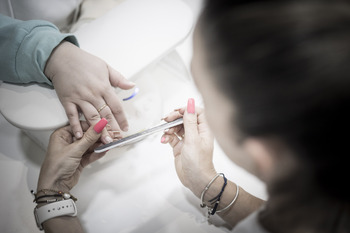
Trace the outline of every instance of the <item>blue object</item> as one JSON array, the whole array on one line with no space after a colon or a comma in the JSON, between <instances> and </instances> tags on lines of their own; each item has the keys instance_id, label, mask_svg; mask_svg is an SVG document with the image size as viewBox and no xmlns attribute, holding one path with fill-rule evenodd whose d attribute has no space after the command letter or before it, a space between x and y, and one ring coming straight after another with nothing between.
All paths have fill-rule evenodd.
<instances>
[{"instance_id":1,"label":"blue object","mask_svg":"<svg viewBox=\"0 0 350 233\"><path fill-rule=\"evenodd\" d=\"M126 101L131 99L135 96L137 96L135 95L139 92L139 88L137 87L133 90L135 91L131 94L132 95L128 97L123 99L123 101Z\"/></svg>"}]
</instances>

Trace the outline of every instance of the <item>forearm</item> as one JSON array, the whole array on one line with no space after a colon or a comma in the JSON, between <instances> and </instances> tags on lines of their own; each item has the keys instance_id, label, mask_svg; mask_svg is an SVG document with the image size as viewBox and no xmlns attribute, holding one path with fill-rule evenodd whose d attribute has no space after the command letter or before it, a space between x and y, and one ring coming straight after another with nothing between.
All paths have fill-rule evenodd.
<instances>
[{"instance_id":1,"label":"forearm","mask_svg":"<svg viewBox=\"0 0 350 233\"><path fill-rule=\"evenodd\" d=\"M68 233L82 233L84 232L78 217L63 216L54 218L48 220L43 223L43 226L45 233L63 233L61 232Z\"/></svg>"},{"instance_id":2,"label":"forearm","mask_svg":"<svg viewBox=\"0 0 350 233\"><path fill-rule=\"evenodd\" d=\"M40 208L46 205L50 205L52 203L63 203L60 201L71 199L74 203L77 199L70 193L71 188L63 183L57 175L57 171L50 164L51 160L46 159L43 162L38 181L37 191L35 195L37 203L38 203L37 208ZM54 217L47 220L42 223L42 226L45 232L46 233L59 233L63 232L68 233L76 233L84 232L79 220L78 216L72 216L73 214L68 215L63 215ZM68 208L70 204L59 204L59 207L51 207L49 208L51 212L56 212L60 207L62 211L64 208ZM65 194L69 194L68 199L65 196ZM56 202L52 202L49 200L55 200L56 198Z\"/></svg>"},{"instance_id":3,"label":"forearm","mask_svg":"<svg viewBox=\"0 0 350 233\"><path fill-rule=\"evenodd\" d=\"M265 201L252 195L244 190L243 188L239 187L238 195L236 200L230 207L225 210L221 212L216 213L224 220L232 226L234 226L240 221L256 210L259 209L264 202ZM237 192L237 188L236 184L230 181L227 181L227 184L221 197L217 210L221 210L228 206L232 202L235 197ZM209 189L205 193L204 198L204 203L209 206L214 206L207 202L214 198L219 194L222 189L224 183L224 179L220 176L210 185ZM204 186L203 184L201 189L193 190L195 195L199 198L201 198L201 195L205 187L210 181L210 179Z\"/></svg>"}]
</instances>

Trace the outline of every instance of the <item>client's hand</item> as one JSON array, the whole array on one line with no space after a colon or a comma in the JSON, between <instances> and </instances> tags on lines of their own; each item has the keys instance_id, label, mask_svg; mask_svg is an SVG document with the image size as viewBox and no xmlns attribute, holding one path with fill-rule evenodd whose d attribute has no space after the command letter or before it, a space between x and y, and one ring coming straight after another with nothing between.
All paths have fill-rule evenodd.
<instances>
[{"instance_id":1,"label":"client's hand","mask_svg":"<svg viewBox=\"0 0 350 233\"><path fill-rule=\"evenodd\" d=\"M93 127L89 127L86 122L82 122L82 126L85 132L81 139L74 141L72 131L70 125L57 130L51 135L47 153L44 161L41 167L37 190L50 189L65 192L69 192L77 183L81 173L84 167L102 157L106 153L101 153L97 154L93 152L93 149L101 143L97 143L102 131L108 122L104 119L102 119Z\"/></svg>"},{"instance_id":2,"label":"client's hand","mask_svg":"<svg viewBox=\"0 0 350 233\"><path fill-rule=\"evenodd\" d=\"M206 121L203 109L199 108L195 108L195 104L193 99L189 99L188 102L187 109L183 108L168 115L165 119L167 121L172 121L183 116L184 124L179 126L174 127L165 132L161 140L162 143L168 143L172 146L175 159L175 165L177 174L182 184L191 190L198 198L203 189L216 174L212 160L213 156L213 144L214 138L206 122Z\"/></svg>"},{"instance_id":3,"label":"client's hand","mask_svg":"<svg viewBox=\"0 0 350 233\"><path fill-rule=\"evenodd\" d=\"M115 92L115 86L124 89L131 89L135 84L129 81L102 60L84 51L78 47L68 42L63 42L55 48L47 62L44 73L52 82L58 96L65 110L74 134L76 138L81 138L82 134L82 130L79 118L79 111L81 111L89 124L94 125L103 117L107 119L112 131L119 131L121 128L124 132L128 130L128 123L120 102ZM104 130L101 139L104 143L108 143L112 140L106 130Z\"/></svg>"}]
</instances>

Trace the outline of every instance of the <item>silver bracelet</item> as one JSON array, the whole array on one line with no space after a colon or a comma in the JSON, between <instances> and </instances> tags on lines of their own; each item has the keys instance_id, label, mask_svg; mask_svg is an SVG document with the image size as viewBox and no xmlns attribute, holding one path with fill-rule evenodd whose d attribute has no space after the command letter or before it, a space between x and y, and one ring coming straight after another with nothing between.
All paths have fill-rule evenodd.
<instances>
[{"instance_id":1,"label":"silver bracelet","mask_svg":"<svg viewBox=\"0 0 350 233\"><path fill-rule=\"evenodd\" d=\"M229 204L224 208L220 210L215 211L218 213L219 213L224 211L231 207L235 202L237 200L239 193L239 186L236 182L236 193L234 198L231 202L230 204Z\"/></svg>"},{"instance_id":2,"label":"silver bracelet","mask_svg":"<svg viewBox=\"0 0 350 233\"><path fill-rule=\"evenodd\" d=\"M206 192L209 188L212 183L221 175L223 175L223 173L217 173L216 175L208 184L204 189L201 194L201 202L200 207L203 208L207 206L208 205L204 204L204 196Z\"/></svg>"}]
</instances>

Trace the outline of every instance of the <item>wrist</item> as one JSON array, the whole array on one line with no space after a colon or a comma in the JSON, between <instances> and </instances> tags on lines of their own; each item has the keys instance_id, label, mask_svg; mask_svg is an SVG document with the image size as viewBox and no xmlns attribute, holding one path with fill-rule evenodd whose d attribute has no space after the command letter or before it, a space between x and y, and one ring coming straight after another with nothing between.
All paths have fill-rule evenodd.
<instances>
[{"instance_id":1,"label":"wrist","mask_svg":"<svg viewBox=\"0 0 350 233\"><path fill-rule=\"evenodd\" d=\"M58 174L57 169L50 169L52 170L44 169L42 167L42 169L39 176L37 188L37 192L41 190L51 190L60 191L64 193L69 193L71 189L71 187L70 187L64 183ZM43 165L43 167L45 166L47 165Z\"/></svg>"},{"instance_id":2,"label":"wrist","mask_svg":"<svg viewBox=\"0 0 350 233\"><path fill-rule=\"evenodd\" d=\"M49 194L51 192L56 192L69 193L71 189L67 186L62 184L58 184L58 182L52 181L51 182L47 181L41 181L41 179L40 178L38 184L37 188L37 192L39 192L41 190L47 190ZM52 191L49 191L50 190Z\"/></svg>"},{"instance_id":3,"label":"wrist","mask_svg":"<svg viewBox=\"0 0 350 233\"><path fill-rule=\"evenodd\" d=\"M38 189L38 190L35 194L32 190L32 194L33 194L35 198L33 202L36 202L37 204L37 208L39 208L42 206L56 202L72 199L73 201L77 201L77 198L76 198L71 194L68 192L64 192L59 190L49 189Z\"/></svg>"},{"instance_id":4,"label":"wrist","mask_svg":"<svg viewBox=\"0 0 350 233\"><path fill-rule=\"evenodd\" d=\"M49 194L60 193L70 193L70 189L66 187L62 186L38 186L37 189L37 193L43 191L44 189L45 193Z\"/></svg>"},{"instance_id":5,"label":"wrist","mask_svg":"<svg viewBox=\"0 0 350 233\"><path fill-rule=\"evenodd\" d=\"M212 202L211 204L210 202L217 197L223 188L223 186L225 182L225 178L218 173L206 184L206 187L202 189L200 198L203 203L201 203L206 205L204 206L212 206ZM227 183L227 178L226 181Z\"/></svg>"},{"instance_id":6,"label":"wrist","mask_svg":"<svg viewBox=\"0 0 350 233\"><path fill-rule=\"evenodd\" d=\"M63 57L62 54L64 54L67 49L69 50L71 47L69 46L76 46L67 41L63 40L62 42L55 47L51 53L51 54L46 63L46 65L44 71L45 76L52 82L55 75L57 69L60 69L60 67L58 67L56 68L57 65L66 60L67 59Z\"/></svg>"},{"instance_id":7,"label":"wrist","mask_svg":"<svg viewBox=\"0 0 350 233\"><path fill-rule=\"evenodd\" d=\"M199 175L197 180L194 182L192 182L192 186L188 188L194 193L195 197L196 195L199 199L201 196L201 194L202 192L210 181L216 176L217 172L213 169L213 170L206 172L201 175Z\"/></svg>"},{"instance_id":8,"label":"wrist","mask_svg":"<svg viewBox=\"0 0 350 233\"><path fill-rule=\"evenodd\" d=\"M67 199L48 204L45 206L38 207L34 208L34 214L37 225L40 230L44 229L43 228L43 223L48 223L44 225L51 225L50 221L48 220L52 219L56 219L66 218L67 216L71 216L73 217L77 215L77 209L74 200L70 199ZM44 227L46 231L46 227L44 226ZM58 227L62 229L64 228L60 227Z\"/></svg>"}]
</instances>

